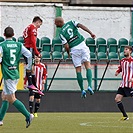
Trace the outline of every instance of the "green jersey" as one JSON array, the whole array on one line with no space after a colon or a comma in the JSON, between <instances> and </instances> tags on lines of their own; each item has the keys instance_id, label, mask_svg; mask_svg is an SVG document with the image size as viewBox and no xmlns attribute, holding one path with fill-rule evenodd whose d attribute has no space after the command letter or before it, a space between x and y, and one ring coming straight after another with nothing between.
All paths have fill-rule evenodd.
<instances>
[{"instance_id":1,"label":"green jersey","mask_svg":"<svg viewBox=\"0 0 133 133\"><path fill-rule=\"evenodd\" d=\"M78 45L82 42L84 41L84 37L78 32L78 26L77 28L78 23L74 21L70 21L66 23L65 23L61 29L60 35L59 35L62 42L64 44L68 43L70 48L74 47Z\"/></svg>"},{"instance_id":2,"label":"green jersey","mask_svg":"<svg viewBox=\"0 0 133 133\"><path fill-rule=\"evenodd\" d=\"M11 80L19 79L19 63L21 54L22 44L18 42L16 42L12 40L7 40L3 42L0 45L0 50L1 58L0 56L2 63L1 67L2 71L2 74L4 79L13 79Z\"/></svg>"}]
</instances>

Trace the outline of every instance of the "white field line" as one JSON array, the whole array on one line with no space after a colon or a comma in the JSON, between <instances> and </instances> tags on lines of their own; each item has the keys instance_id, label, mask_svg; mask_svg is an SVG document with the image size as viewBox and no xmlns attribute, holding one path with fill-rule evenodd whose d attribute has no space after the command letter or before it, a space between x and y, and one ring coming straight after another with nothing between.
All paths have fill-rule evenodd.
<instances>
[{"instance_id":1,"label":"white field line","mask_svg":"<svg viewBox=\"0 0 133 133\"><path fill-rule=\"evenodd\" d=\"M124 126L119 125L121 126L114 126L116 125L112 126L108 125L110 126L106 125L112 123L110 122L84 122L86 123L81 123L78 125L83 126L93 127L97 127L110 128L108 127L113 128L126 128L133 129L133 126L129 126L125 125L126 126L122 125ZM99 126L99 124L100 124L100 125Z\"/></svg>"}]
</instances>

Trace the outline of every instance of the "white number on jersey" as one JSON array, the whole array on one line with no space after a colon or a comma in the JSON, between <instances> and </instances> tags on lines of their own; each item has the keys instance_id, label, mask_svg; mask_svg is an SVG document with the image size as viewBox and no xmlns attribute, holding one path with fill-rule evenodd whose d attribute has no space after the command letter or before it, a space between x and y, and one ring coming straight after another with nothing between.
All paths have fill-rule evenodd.
<instances>
[{"instance_id":1,"label":"white number on jersey","mask_svg":"<svg viewBox=\"0 0 133 133\"><path fill-rule=\"evenodd\" d=\"M11 56L12 60L10 60L10 63L13 65L14 64L16 60L16 55L15 57L16 50L15 49L11 49L10 52L10 58Z\"/></svg>"},{"instance_id":2,"label":"white number on jersey","mask_svg":"<svg viewBox=\"0 0 133 133\"><path fill-rule=\"evenodd\" d=\"M68 27L67 32L70 36L71 39L73 36L73 31L70 27L69 29Z\"/></svg>"},{"instance_id":3,"label":"white number on jersey","mask_svg":"<svg viewBox=\"0 0 133 133\"><path fill-rule=\"evenodd\" d=\"M28 36L28 26L23 33L24 38L27 38Z\"/></svg>"}]
</instances>

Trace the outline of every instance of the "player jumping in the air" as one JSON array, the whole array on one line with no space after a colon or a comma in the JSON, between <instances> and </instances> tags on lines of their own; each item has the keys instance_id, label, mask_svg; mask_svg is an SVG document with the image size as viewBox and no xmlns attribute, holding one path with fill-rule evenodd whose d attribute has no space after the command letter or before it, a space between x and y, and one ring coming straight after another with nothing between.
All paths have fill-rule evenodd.
<instances>
[{"instance_id":1,"label":"player jumping in the air","mask_svg":"<svg viewBox=\"0 0 133 133\"><path fill-rule=\"evenodd\" d=\"M62 17L57 17L55 20L55 24L57 27L61 27L61 31L59 35L60 38L62 42L63 45L64 43L64 46L67 52L69 57L71 53L73 63L75 67L77 76L77 80L81 90L82 91L81 95L84 99L86 96L86 91L84 89L83 84L83 80L81 72L81 66L83 62L84 64L84 65L86 69L86 75L88 83L88 87L87 89L90 93L92 95L94 93L92 89L92 75L90 61L90 51L88 47L86 45L84 41L85 40L83 36L78 32L78 28L80 28L87 32L91 35L92 38L95 38L95 36L88 28L81 24L75 21L70 21L66 23L64 23L64 21Z\"/></svg>"},{"instance_id":2,"label":"player jumping in the air","mask_svg":"<svg viewBox=\"0 0 133 133\"><path fill-rule=\"evenodd\" d=\"M122 81L119 88L118 89L117 94L115 98L116 104L117 102L118 107L122 113L123 115L124 116L120 119L123 120L127 120L129 119L127 114L126 113L126 112L122 103L122 98L125 97L133 96L133 90L132 92L133 82L133 58L131 56L132 51L132 47L130 46L125 46L124 50L124 54L125 58L121 59L120 64L117 71L116 70L115 76L117 76L121 71L122 73Z\"/></svg>"},{"instance_id":3,"label":"player jumping in the air","mask_svg":"<svg viewBox=\"0 0 133 133\"><path fill-rule=\"evenodd\" d=\"M34 55L39 56L37 57L41 57L41 55L37 49L36 45L37 39L37 29L40 28L41 24L42 26L42 19L40 17L36 16L33 18L32 24L31 24L24 30L23 35L24 39L24 43L25 47L31 51L33 59L34 61ZM31 71L33 72L26 70L26 75L28 79L28 88L30 89L37 90L37 88L33 85L32 80L34 77L35 79L35 75L33 73L35 72ZM38 93L42 95L44 94L38 89ZM26 62L27 64L27 59L28 58L24 57Z\"/></svg>"}]
</instances>

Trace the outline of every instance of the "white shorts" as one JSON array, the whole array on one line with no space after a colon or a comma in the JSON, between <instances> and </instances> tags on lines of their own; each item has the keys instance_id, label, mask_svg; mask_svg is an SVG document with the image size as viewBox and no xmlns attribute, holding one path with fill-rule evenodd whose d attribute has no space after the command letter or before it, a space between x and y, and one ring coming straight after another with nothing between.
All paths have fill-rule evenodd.
<instances>
[{"instance_id":1,"label":"white shorts","mask_svg":"<svg viewBox=\"0 0 133 133\"><path fill-rule=\"evenodd\" d=\"M88 61L89 63L90 61L90 52L89 47L86 46L85 42L82 42L82 43L77 46L76 46L72 48L71 49L71 54L73 63L75 67L81 66L82 64L83 63Z\"/></svg>"},{"instance_id":2,"label":"white shorts","mask_svg":"<svg viewBox=\"0 0 133 133\"><path fill-rule=\"evenodd\" d=\"M13 94L17 91L17 87L18 79L16 80L6 79L8 80L4 80L4 86L3 91L5 95L8 95Z\"/></svg>"}]
</instances>

